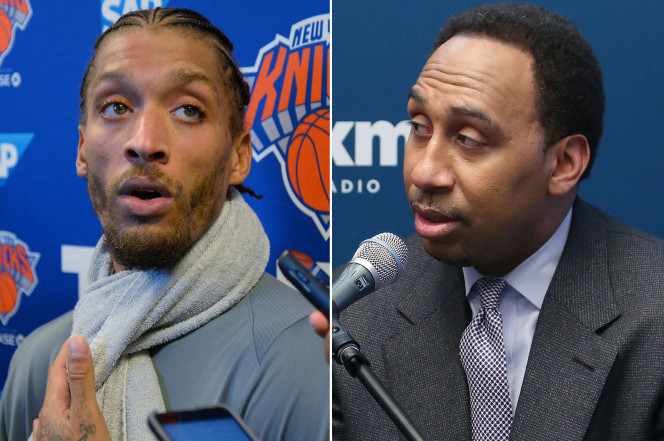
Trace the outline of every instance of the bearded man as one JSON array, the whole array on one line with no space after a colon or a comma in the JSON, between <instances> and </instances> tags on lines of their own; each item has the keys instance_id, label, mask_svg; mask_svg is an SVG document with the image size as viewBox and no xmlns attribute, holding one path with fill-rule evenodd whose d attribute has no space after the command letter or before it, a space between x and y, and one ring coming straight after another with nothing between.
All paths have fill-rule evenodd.
<instances>
[{"instance_id":1,"label":"bearded man","mask_svg":"<svg viewBox=\"0 0 664 441\"><path fill-rule=\"evenodd\" d=\"M77 173L87 179L90 198L104 232L93 254L87 289L73 311L37 329L15 353L2 399L0 439L26 440L32 431L34 439L79 439L154 440L147 426L147 414L173 408L183 409L224 402L237 410L261 439L327 439L328 431L329 387L327 365L320 351L321 341L310 328L307 318L312 309L298 293L289 289L264 272L270 247L259 220L240 195L251 164L251 142L242 120L251 94L232 55L232 45L223 33L202 16L186 9L157 9L126 14L100 36L82 83Z\"/></svg>"}]
</instances>

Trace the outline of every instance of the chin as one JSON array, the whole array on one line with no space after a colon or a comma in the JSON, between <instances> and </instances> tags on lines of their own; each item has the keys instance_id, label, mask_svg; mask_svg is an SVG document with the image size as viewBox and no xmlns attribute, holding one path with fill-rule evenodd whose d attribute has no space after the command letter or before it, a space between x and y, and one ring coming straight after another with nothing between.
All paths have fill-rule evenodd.
<instances>
[{"instance_id":1,"label":"chin","mask_svg":"<svg viewBox=\"0 0 664 441\"><path fill-rule=\"evenodd\" d=\"M467 266L472 266L472 258L468 255L469 254L456 244L448 245L422 238L425 251L435 259L441 261L450 265L462 267Z\"/></svg>"},{"instance_id":2,"label":"chin","mask_svg":"<svg viewBox=\"0 0 664 441\"><path fill-rule=\"evenodd\" d=\"M105 230L105 242L115 261L127 269L137 269L141 270L154 269L166 269L172 267L183 257L193 244L195 240L191 231L184 223L178 223L169 228L165 228L161 225L151 224L145 224L128 228L118 229L111 227Z\"/></svg>"}]
</instances>

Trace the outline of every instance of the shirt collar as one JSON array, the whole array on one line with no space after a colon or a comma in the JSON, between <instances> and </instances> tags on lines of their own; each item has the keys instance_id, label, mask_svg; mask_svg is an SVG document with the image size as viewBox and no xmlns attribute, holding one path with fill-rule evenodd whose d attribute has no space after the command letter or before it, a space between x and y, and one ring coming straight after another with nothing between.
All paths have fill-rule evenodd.
<instances>
[{"instance_id":1,"label":"shirt collar","mask_svg":"<svg viewBox=\"0 0 664 441\"><path fill-rule=\"evenodd\" d=\"M568 235L571 222L572 208L568 213L555 232L542 247L514 269L502 278L540 310L549 286L563 251ZM472 267L463 267L466 292L467 297L475 282L484 276Z\"/></svg>"}]
</instances>

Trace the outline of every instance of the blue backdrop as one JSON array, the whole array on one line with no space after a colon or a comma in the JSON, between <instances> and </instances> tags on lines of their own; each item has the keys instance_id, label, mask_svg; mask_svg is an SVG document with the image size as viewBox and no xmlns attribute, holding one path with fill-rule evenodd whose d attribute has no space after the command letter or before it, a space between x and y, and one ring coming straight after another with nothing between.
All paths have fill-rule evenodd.
<instances>
[{"instance_id":1,"label":"blue backdrop","mask_svg":"<svg viewBox=\"0 0 664 441\"><path fill-rule=\"evenodd\" d=\"M155 6L188 7L205 15L234 42L236 56L251 85L259 84L270 93L252 97L257 116L253 119L254 155L251 174L245 183L264 196L263 200L247 199L262 220L271 242L269 272L277 274L275 260L288 247L306 253L325 268L329 267L329 144L329 121L321 117L329 107L329 6L326 0L259 1L242 3L187 0L104 0L69 3L28 0L0 1L0 136L0 385L4 383L8 363L17 346L35 327L73 308L84 279L90 251L100 237L101 229L88 200L85 181L75 174L79 86L94 42L103 29L128 10ZM300 170L297 163L289 164L290 139L302 121L314 114L324 132L312 151L324 176L310 176ZM293 190L293 183L316 190L310 193ZM12 283L18 287L18 298L12 298ZM270 106L270 98L275 98L280 107ZM279 54L285 58L279 65Z\"/></svg>"},{"instance_id":2,"label":"blue backdrop","mask_svg":"<svg viewBox=\"0 0 664 441\"><path fill-rule=\"evenodd\" d=\"M403 237L414 232L402 180L402 164L403 146L409 129L405 124L407 95L426 59L438 30L450 16L487 2L462 0L444 2L431 0L414 2L383 0L379 2L361 1L335 1L333 5L333 137L332 141L333 173L333 267L337 267L350 259L360 241L383 231L390 231ZM572 2L561 0L537 0L532 2L556 11L571 19L593 46L604 72L606 100L605 130L591 177L581 184L581 194L583 198L622 220L648 232L664 237L662 194L664 187L661 170L664 165L664 147L660 130L664 116L664 88L660 82L664 64L664 40L663 36L664 2L653 0L630 2L611 0L600 2Z\"/></svg>"}]
</instances>

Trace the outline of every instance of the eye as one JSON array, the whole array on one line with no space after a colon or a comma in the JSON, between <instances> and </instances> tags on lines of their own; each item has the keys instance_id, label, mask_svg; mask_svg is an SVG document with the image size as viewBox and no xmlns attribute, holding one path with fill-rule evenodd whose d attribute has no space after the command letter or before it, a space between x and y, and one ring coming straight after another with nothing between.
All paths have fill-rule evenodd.
<instances>
[{"instance_id":1,"label":"eye","mask_svg":"<svg viewBox=\"0 0 664 441\"><path fill-rule=\"evenodd\" d=\"M426 126L423 124L414 120L409 120L409 124L411 127L412 132L416 135L421 136L425 136L428 134L428 130Z\"/></svg>"},{"instance_id":2,"label":"eye","mask_svg":"<svg viewBox=\"0 0 664 441\"><path fill-rule=\"evenodd\" d=\"M103 116L109 118L116 118L124 116L131 112L130 108L125 104L121 102L107 102L100 105L99 108Z\"/></svg>"},{"instance_id":3,"label":"eye","mask_svg":"<svg viewBox=\"0 0 664 441\"><path fill-rule=\"evenodd\" d=\"M460 134L457 135L457 140L463 145L467 147L479 147L484 145L485 144L481 142L466 135Z\"/></svg>"},{"instance_id":4,"label":"eye","mask_svg":"<svg viewBox=\"0 0 664 441\"><path fill-rule=\"evenodd\" d=\"M205 117L205 112L197 106L192 104L188 104L179 107L173 111L173 114L182 119L188 121L196 121L201 119Z\"/></svg>"}]
</instances>

